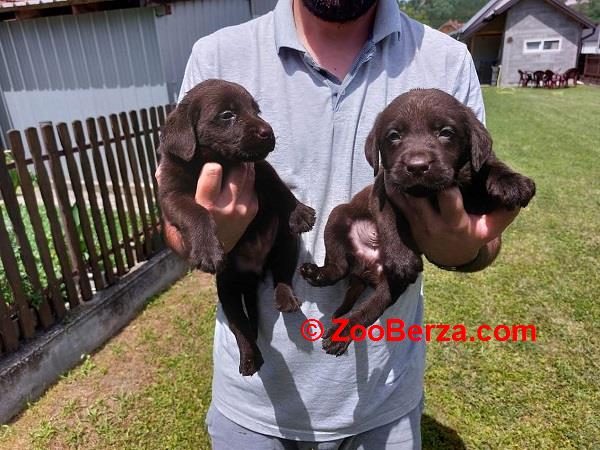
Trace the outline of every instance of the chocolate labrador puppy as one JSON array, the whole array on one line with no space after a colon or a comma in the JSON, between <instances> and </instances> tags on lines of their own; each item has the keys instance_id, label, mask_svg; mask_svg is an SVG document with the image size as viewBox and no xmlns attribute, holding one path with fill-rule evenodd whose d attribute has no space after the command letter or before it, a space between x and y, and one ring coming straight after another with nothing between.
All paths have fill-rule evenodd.
<instances>
[{"instance_id":1,"label":"chocolate labrador puppy","mask_svg":"<svg viewBox=\"0 0 600 450\"><path fill-rule=\"evenodd\" d=\"M299 202L264 158L274 149L275 139L272 127L259 116L260 110L255 100L241 85L211 78L201 83L189 91L168 118L161 135L161 182L159 188L160 205L165 219L179 229L184 244L187 260L202 271L217 274L218 296L240 351L240 374L253 375L264 362L256 344L257 332L257 289L259 281L267 271L271 271L275 289L275 307L281 312L293 312L299 310L299 302L292 290L291 284L298 257L298 234L308 231L314 226L315 214L313 209ZM210 213L195 202L196 184L203 165L208 162L217 162L222 165L225 173L233 167L245 162L253 162L255 167L255 187L259 208L256 216L232 251L225 255L217 236L215 223Z\"/></svg>"},{"instance_id":2,"label":"chocolate labrador puppy","mask_svg":"<svg viewBox=\"0 0 600 450\"><path fill-rule=\"evenodd\" d=\"M408 223L387 196L398 191L419 197L427 197L437 209L436 193L452 186L458 186L462 194L466 212L481 214L500 208L512 209L526 206L535 194L535 185L532 180L515 172L497 159L492 150L492 140L488 132L472 111L450 95L436 89L413 90L398 97L380 113L366 141L365 152L369 164L374 168L375 182L352 198L350 203L337 206L329 216L325 231L326 256L324 266L320 268L314 264L303 264L300 270L306 280L314 286L331 285L351 274L350 284L343 303L334 314L334 318L343 317L349 322L339 336L348 337L350 328L355 325L370 326L381 316L386 308L395 302L423 269L421 254L412 237ZM323 337L323 347L328 354L342 355L350 343L332 339L337 327L332 326ZM351 311L357 299L367 286L375 287L374 293L356 309Z\"/></svg>"}]
</instances>

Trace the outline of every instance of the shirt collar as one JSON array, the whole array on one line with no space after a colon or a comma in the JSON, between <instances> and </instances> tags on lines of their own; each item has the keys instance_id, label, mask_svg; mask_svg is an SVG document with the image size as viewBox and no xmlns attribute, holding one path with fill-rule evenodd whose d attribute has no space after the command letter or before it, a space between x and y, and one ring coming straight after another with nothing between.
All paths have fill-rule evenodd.
<instances>
[{"instance_id":1,"label":"shirt collar","mask_svg":"<svg viewBox=\"0 0 600 450\"><path fill-rule=\"evenodd\" d=\"M397 0L379 0L378 3L372 37L372 42L377 43L396 32L399 39L401 32L401 16L402 14Z\"/></svg>"},{"instance_id":2,"label":"shirt collar","mask_svg":"<svg viewBox=\"0 0 600 450\"><path fill-rule=\"evenodd\" d=\"M278 53L282 47L291 48L302 52L306 51L304 47L300 42L297 35L294 19L292 4L292 0L279 0L274 10L274 20L275 42Z\"/></svg>"},{"instance_id":3,"label":"shirt collar","mask_svg":"<svg viewBox=\"0 0 600 450\"><path fill-rule=\"evenodd\" d=\"M294 20L292 5L292 0L279 0L274 10L274 20L275 42L278 53L282 47L294 49L302 52L306 51L304 47L300 42L298 38ZM398 4L396 0L378 0L377 9L372 36L373 43L377 43L392 34L397 32L399 38L401 31L401 13Z\"/></svg>"}]
</instances>

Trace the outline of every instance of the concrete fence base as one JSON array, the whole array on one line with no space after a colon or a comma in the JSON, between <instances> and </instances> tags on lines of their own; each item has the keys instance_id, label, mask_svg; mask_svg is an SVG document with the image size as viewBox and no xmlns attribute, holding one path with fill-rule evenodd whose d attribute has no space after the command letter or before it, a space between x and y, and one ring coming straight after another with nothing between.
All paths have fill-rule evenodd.
<instances>
[{"instance_id":1,"label":"concrete fence base","mask_svg":"<svg viewBox=\"0 0 600 450\"><path fill-rule=\"evenodd\" d=\"M140 312L150 297L167 288L181 277L188 269L186 263L166 249L145 262L121 279L117 284L98 293L91 301L87 302L68 315L65 320L25 345L20 351L0 361L0 424L6 423L23 409L28 403L37 399L66 372L81 362L81 355L91 353L98 348L127 324Z\"/></svg>"}]
</instances>

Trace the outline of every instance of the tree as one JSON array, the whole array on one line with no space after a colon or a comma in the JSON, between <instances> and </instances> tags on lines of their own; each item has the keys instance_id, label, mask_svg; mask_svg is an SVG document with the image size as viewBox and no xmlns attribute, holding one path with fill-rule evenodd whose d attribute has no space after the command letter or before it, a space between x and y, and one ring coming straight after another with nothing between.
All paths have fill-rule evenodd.
<instances>
[{"instance_id":1,"label":"tree","mask_svg":"<svg viewBox=\"0 0 600 450\"><path fill-rule=\"evenodd\" d=\"M454 19L465 22L471 18L486 2L486 0L399 0L400 8L411 17L435 28L437 28L448 20Z\"/></svg>"},{"instance_id":2,"label":"tree","mask_svg":"<svg viewBox=\"0 0 600 450\"><path fill-rule=\"evenodd\" d=\"M584 3L580 1L576 4L572 6L572 8L584 14L591 20L596 23L600 23L600 0L590 0Z\"/></svg>"},{"instance_id":3,"label":"tree","mask_svg":"<svg viewBox=\"0 0 600 450\"><path fill-rule=\"evenodd\" d=\"M422 6L422 0L400 0L399 4L401 9L410 17L420 22L425 24L430 25L429 19L427 15Z\"/></svg>"}]
</instances>

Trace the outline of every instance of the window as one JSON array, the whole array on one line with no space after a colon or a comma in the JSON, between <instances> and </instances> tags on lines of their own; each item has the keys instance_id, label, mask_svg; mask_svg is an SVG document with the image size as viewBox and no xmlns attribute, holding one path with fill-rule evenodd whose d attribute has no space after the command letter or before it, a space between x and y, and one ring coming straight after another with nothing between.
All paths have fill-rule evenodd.
<instances>
[{"instance_id":1,"label":"window","mask_svg":"<svg viewBox=\"0 0 600 450\"><path fill-rule=\"evenodd\" d=\"M526 40L525 39L523 53L534 53L545 52L560 51L561 47L561 38L553 38L549 39L540 39Z\"/></svg>"},{"instance_id":2,"label":"window","mask_svg":"<svg viewBox=\"0 0 600 450\"><path fill-rule=\"evenodd\" d=\"M546 40L548 41L544 41L543 48L543 50L547 51L548 50L559 50L560 45L560 41L558 40Z\"/></svg>"}]
</instances>

